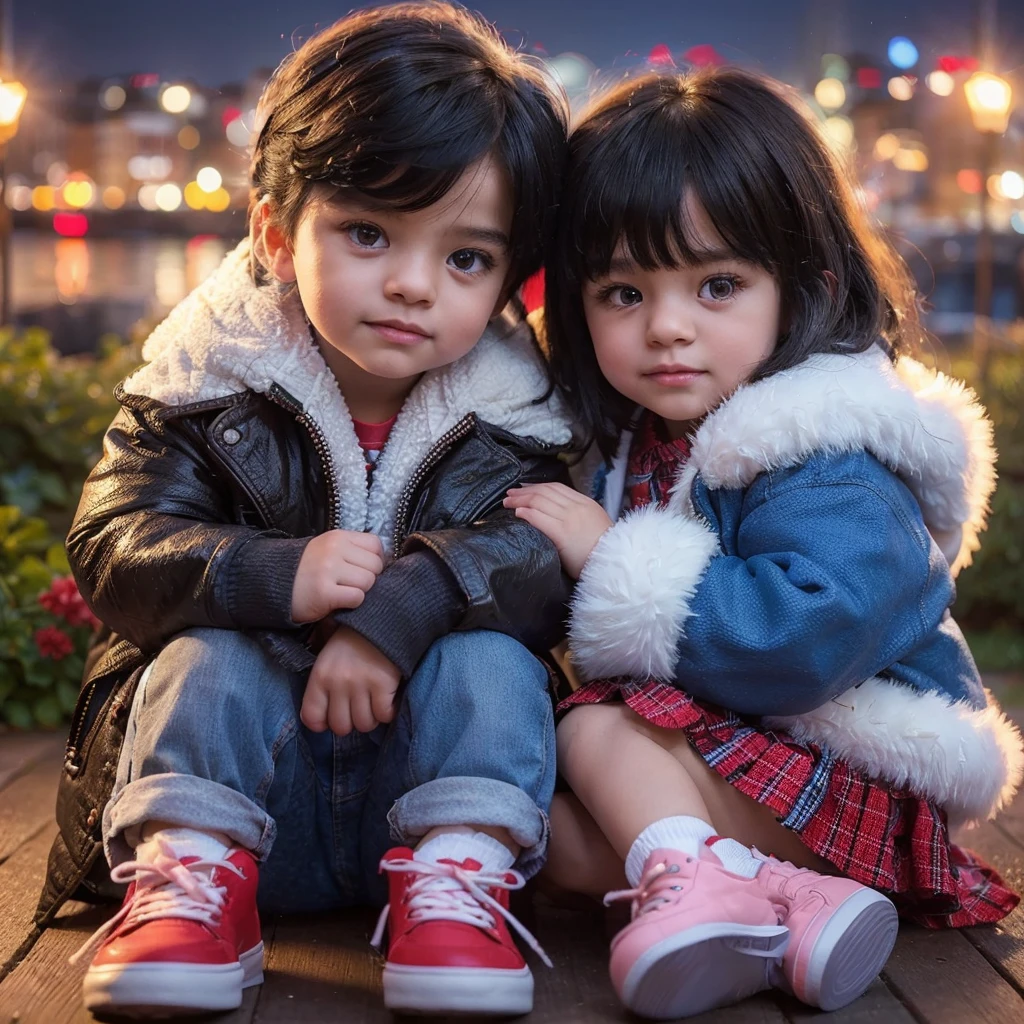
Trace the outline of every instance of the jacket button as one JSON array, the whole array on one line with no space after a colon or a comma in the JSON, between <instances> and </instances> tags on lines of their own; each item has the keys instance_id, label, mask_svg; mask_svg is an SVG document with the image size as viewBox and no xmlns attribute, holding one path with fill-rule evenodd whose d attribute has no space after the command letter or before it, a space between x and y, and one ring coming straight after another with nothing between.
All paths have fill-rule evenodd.
<instances>
[{"instance_id":1,"label":"jacket button","mask_svg":"<svg viewBox=\"0 0 1024 1024\"><path fill-rule=\"evenodd\" d=\"M240 431L234 428L228 428L223 431L222 437L225 444L234 445L240 441L242 436Z\"/></svg>"}]
</instances>

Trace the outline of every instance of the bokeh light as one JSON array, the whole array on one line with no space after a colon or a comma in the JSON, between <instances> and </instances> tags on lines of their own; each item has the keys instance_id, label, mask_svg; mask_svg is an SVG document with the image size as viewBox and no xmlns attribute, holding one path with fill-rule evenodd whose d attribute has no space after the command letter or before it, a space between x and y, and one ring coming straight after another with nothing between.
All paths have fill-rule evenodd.
<instances>
[{"instance_id":1,"label":"bokeh light","mask_svg":"<svg viewBox=\"0 0 1024 1024\"><path fill-rule=\"evenodd\" d=\"M100 95L100 102L103 107L109 111L115 111L120 109L125 103L127 96L125 89L121 86L116 84L112 84L103 89Z\"/></svg>"},{"instance_id":2,"label":"bokeh light","mask_svg":"<svg viewBox=\"0 0 1024 1024\"><path fill-rule=\"evenodd\" d=\"M885 133L876 140L873 152L876 159L881 160L891 160L899 149L901 144L898 136L892 133Z\"/></svg>"},{"instance_id":3,"label":"bokeh light","mask_svg":"<svg viewBox=\"0 0 1024 1024\"><path fill-rule=\"evenodd\" d=\"M207 166L200 169L196 175L196 182L201 190L207 193L214 193L219 189L222 183L222 176L218 170L211 166Z\"/></svg>"},{"instance_id":4,"label":"bokeh light","mask_svg":"<svg viewBox=\"0 0 1024 1024\"><path fill-rule=\"evenodd\" d=\"M165 88L160 96L160 103L164 110L170 113L182 113L188 109L192 99L192 93L188 88L182 85L170 85Z\"/></svg>"},{"instance_id":5,"label":"bokeh light","mask_svg":"<svg viewBox=\"0 0 1024 1024\"><path fill-rule=\"evenodd\" d=\"M902 146L894 155L892 159L894 167L900 170L911 172L923 172L928 169L929 163L926 151L922 148Z\"/></svg>"},{"instance_id":6,"label":"bokeh light","mask_svg":"<svg viewBox=\"0 0 1024 1024\"><path fill-rule=\"evenodd\" d=\"M172 212L178 209L182 202L182 190L175 184L167 182L159 186L154 194L154 198L157 208L165 212Z\"/></svg>"},{"instance_id":7,"label":"bokeh light","mask_svg":"<svg viewBox=\"0 0 1024 1024\"><path fill-rule=\"evenodd\" d=\"M948 73L942 70L936 70L926 76L925 81L928 88L934 93L939 96L945 97L951 95L955 88L955 82L952 76Z\"/></svg>"},{"instance_id":8,"label":"bokeh light","mask_svg":"<svg viewBox=\"0 0 1024 1024\"><path fill-rule=\"evenodd\" d=\"M95 189L93 184L85 175L75 175L63 184L61 191L61 197L64 203L73 209L84 209L91 205L95 197Z\"/></svg>"},{"instance_id":9,"label":"bokeh light","mask_svg":"<svg viewBox=\"0 0 1024 1024\"><path fill-rule=\"evenodd\" d=\"M848 62L842 56L832 53L823 55L821 62L821 75L823 79L833 78L845 83L849 80L850 70Z\"/></svg>"},{"instance_id":10,"label":"bokeh light","mask_svg":"<svg viewBox=\"0 0 1024 1024\"><path fill-rule=\"evenodd\" d=\"M1020 173L1013 171L1005 171L1000 176L1000 188L1002 193L1005 198L1013 200L1018 200L1024 198L1024 178Z\"/></svg>"},{"instance_id":11,"label":"bokeh light","mask_svg":"<svg viewBox=\"0 0 1024 1024\"><path fill-rule=\"evenodd\" d=\"M816 102L826 111L833 111L842 107L846 100L846 91L842 82L836 78L824 78L815 85L814 95Z\"/></svg>"},{"instance_id":12,"label":"bokeh light","mask_svg":"<svg viewBox=\"0 0 1024 1024\"><path fill-rule=\"evenodd\" d=\"M117 186L109 186L102 191L101 199L104 206L109 209L114 210L120 209L125 205L126 199L126 195L124 190Z\"/></svg>"},{"instance_id":13,"label":"bokeh light","mask_svg":"<svg viewBox=\"0 0 1024 1024\"><path fill-rule=\"evenodd\" d=\"M896 36L889 41L887 53L890 61L895 67L905 70L914 66L920 57L916 45L909 39L902 36Z\"/></svg>"},{"instance_id":14,"label":"bokeh light","mask_svg":"<svg viewBox=\"0 0 1024 1024\"><path fill-rule=\"evenodd\" d=\"M841 115L832 115L825 120L824 125L827 136L837 149L844 152L850 149L854 143L854 125L850 119Z\"/></svg>"},{"instance_id":15,"label":"bokeh light","mask_svg":"<svg viewBox=\"0 0 1024 1024\"><path fill-rule=\"evenodd\" d=\"M140 187L137 195L137 202L142 209L149 211L156 211L158 208L156 200L156 193L161 186L151 182L145 184Z\"/></svg>"},{"instance_id":16,"label":"bokeh light","mask_svg":"<svg viewBox=\"0 0 1024 1024\"><path fill-rule=\"evenodd\" d=\"M199 144L201 139L199 131L193 125L186 125L181 128L177 134L177 140L180 147L186 150L194 150Z\"/></svg>"},{"instance_id":17,"label":"bokeh light","mask_svg":"<svg viewBox=\"0 0 1024 1024\"><path fill-rule=\"evenodd\" d=\"M243 117L237 117L229 123L225 130L226 136L231 145L242 148L248 145L249 139L249 130L245 125Z\"/></svg>"},{"instance_id":18,"label":"bokeh light","mask_svg":"<svg viewBox=\"0 0 1024 1024\"><path fill-rule=\"evenodd\" d=\"M40 185L32 189L32 206L36 211L46 212L54 209L56 202L56 192L53 186L47 185Z\"/></svg>"},{"instance_id":19,"label":"bokeh light","mask_svg":"<svg viewBox=\"0 0 1024 1024\"><path fill-rule=\"evenodd\" d=\"M1010 216L1010 224L1014 231L1021 234L1024 234L1024 211L1017 210Z\"/></svg>"},{"instance_id":20,"label":"bokeh light","mask_svg":"<svg viewBox=\"0 0 1024 1024\"><path fill-rule=\"evenodd\" d=\"M913 83L906 76L896 76L888 80L887 87L890 96L899 101L908 101L913 97L914 91Z\"/></svg>"},{"instance_id":21,"label":"bokeh light","mask_svg":"<svg viewBox=\"0 0 1024 1024\"><path fill-rule=\"evenodd\" d=\"M214 192L206 196L206 208L213 212L222 212L228 209L230 205L230 196L226 189L220 187Z\"/></svg>"},{"instance_id":22,"label":"bokeh light","mask_svg":"<svg viewBox=\"0 0 1024 1024\"><path fill-rule=\"evenodd\" d=\"M975 169L961 169L956 176L956 181L959 188L964 192L968 194L980 194L982 187L982 181L980 172Z\"/></svg>"}]
</instances>

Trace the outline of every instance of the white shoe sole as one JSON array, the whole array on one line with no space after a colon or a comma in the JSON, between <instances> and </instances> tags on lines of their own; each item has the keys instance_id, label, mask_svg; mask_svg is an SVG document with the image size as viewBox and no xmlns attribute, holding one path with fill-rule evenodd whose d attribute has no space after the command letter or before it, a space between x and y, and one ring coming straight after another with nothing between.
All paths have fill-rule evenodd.
<instances>
[{"instance_id":1,"label":"white shoe sole","mask_svg":"<svg viewBox=\"0 0 1024 1024\"><path fill-rule=\"evenodd\" d=\"M408 1014L431 1015L443 1014L510 1015L526 1014L532 1010L534 982L529 967L525 965L521 970L443 967L422 967L388 963L383 970L384 1005L391 1010Z\"/></svg>"},{"instance_id":2,"label":"white shoe sole","mask_svg":"<svg viewBox=\"0 0 1024 1024\"><path fill-rule=\"evenodd\" d=\"M847 1005L862 994L882 970L893 949L898 934L898 917L896 909L887 898L873 890L865 888L848 897L826 924L815 940L803 986L803 992L796 993L804 1002L828 1011Z\"/></svg>"},{"instance_id":3,"label":"white shoe sole","mask_svg":"<svg viewBox=\"0 0 1024 1024\"><path fill-rule=\"evenodd\" d=\"M243 989L263 982L263 942L241 955L238 964L211 965L182 962L156 962L135 964L90 966L82 982L85 1007L92 1011L104 1011L128 1017L153 1019L234 1009L241 1005Z\"/></svg>"},{"instance_id":4,"label":"white shoe sole","mask_svg":"<svg viewBox=\"0 0 1024 1024\"><path fill-rule=\"evenodd\" d=\"M664 939L645 951L632 967L625 978L620 996L627 1008L644 1017L666 1020L693 1015L736 1002L770 987L769 970L776 959L783 957L790 933L784 926L744 926L729 922L703 924Z\"/></svg>"}]
</instances>

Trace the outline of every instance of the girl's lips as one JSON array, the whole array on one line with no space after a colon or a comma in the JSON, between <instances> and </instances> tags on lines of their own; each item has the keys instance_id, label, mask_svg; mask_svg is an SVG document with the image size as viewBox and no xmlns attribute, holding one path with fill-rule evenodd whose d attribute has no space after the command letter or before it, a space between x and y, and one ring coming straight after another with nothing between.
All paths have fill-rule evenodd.
<instances>
[{"instance_id":1,"label":"girl's lips","mask_svg":"<svg viewBox=\"0 0 1024 1024\"><path fill-rule=\"evenodd\" d=\"M684 386L692 383L705 374L706 371L687 369L666 369L645 374L644 376L663 386Z\"/></svg>"},{"instance_id":2,"label":"girl's lips","mask_svg":"<svg viewBox=\"0 0 1024 1024\"><path fill-rule=\"evenodd\" d=\"M390 342L402 345L417 345L429 339L430 335L408 325L399 325L388 322L367 322L368 327Z\"/></svg>"}]
</instances>

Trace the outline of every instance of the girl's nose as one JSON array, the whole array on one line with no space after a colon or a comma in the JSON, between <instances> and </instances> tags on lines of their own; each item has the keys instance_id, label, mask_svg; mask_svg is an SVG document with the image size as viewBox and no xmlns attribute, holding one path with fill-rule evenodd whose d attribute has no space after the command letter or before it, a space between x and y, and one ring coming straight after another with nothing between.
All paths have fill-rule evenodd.
<instances>
[{"instance_id":1,"label":"girl's nose","mask_svg":"<svg viewBox=\"0 0 1024 1024\"><path fill-rule=\"evenodd\" d=\"M432 305L436 297L436 280L426 259L410 257L395 262L389 267L384 287L385 297L411 305Z\"/></svg>"},{"instance_id":2,"label":"girl's nose","mask_svg":"<svg viewBox=\"0 0 1024 1024\"><path fill-rule=\"evenodd\" d=\"M696 327L694 319L681 303L663 303L655 307L648 322L646 339L649 345L660 347L668 347L678 344L688 345L694 341L696 336Z\"/></svg>"}]
</instances>

